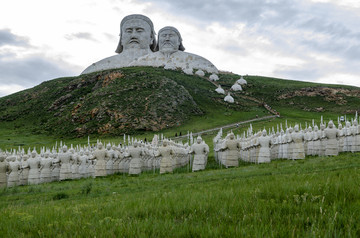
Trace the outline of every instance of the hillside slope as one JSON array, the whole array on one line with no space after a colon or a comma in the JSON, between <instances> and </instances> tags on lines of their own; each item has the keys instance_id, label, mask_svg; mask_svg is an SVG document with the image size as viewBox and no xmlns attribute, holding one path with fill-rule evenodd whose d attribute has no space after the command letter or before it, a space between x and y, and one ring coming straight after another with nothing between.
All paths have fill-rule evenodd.
<instances>
[{"instance_id":1,"label":"hillside slope","mask_svg":"<svg viewBox=\"0 0 360 238\"><path fill-rule=\"evenodd\" d=\"M156 132L169 128L180 128L184 131L190 130L194 131L210 128L270 114L262 105L267 104L286 117L301 118L310 118L316 113L333 117L341 114L352 113L360 109L360 88L340 85L328 85L280 79L255 76L244 76L248 83L244 88L244 92L231 93L235 99L234 105L223 102L224 95L219 95L214 91L215 86L204 77L190 76L178 71L165 70L161 68L143 67L132 67L120 69L104 71L76 77L55 79L43 83L35 87L0 99L0 124L4 134L14 130L18 134L38 134L68 137L79 137L87 135L103 135L140 134L146 131L152 131ZM215 84L219 84L228 91L232 85L241 76L233 74L219 74L220 80Z\"/></svg>"}]
</instances>

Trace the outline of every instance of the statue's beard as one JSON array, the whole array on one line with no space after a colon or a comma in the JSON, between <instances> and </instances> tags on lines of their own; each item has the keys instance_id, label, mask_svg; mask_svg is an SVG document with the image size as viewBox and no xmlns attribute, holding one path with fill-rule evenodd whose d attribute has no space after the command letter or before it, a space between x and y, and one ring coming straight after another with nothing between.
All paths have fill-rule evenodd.
<instances>
[{"instance_id":1,"label":"statue's beard","mask_svg":"<svg viewBox=\"0 0 360 238\"><path fill-rule=\"evenodd\" d=\"M171 54L177 51L178 51L175 46L171 43L169 42L165 42L167 43L163 43L161 49L159 51L165 54Z\"/></svg>"}]
</instances>

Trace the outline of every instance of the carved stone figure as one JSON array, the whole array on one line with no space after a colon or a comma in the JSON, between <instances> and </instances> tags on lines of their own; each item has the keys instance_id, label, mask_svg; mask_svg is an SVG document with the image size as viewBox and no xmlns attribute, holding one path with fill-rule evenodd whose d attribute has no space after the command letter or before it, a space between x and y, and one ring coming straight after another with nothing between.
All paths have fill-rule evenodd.
<instances>
[{"instance_id":1,"label":"carved stone figure","mask_svg":"<svg viewBox=\"0 0 360 238\"><path fill-rule=\"evenodd\" d=\"M211 62L200 56L182 51L186 50L185 49L182 44L182 39L180 33L176 28L169 26L160 29L158 36L158 43L157 48L158 52L152 53L138 59L130 64L132 66L143 66L164 67L170 69L178 68L183 70L187 74L193 75L193 69L199 69L206 72L211 73L218 73L217 69Z\"/></svg>"},{"instance_id":2,"label":"carved stone figure","mask_svg":"<svg viewBox=\"0 0 360 238\"><path fill-rule=\"evenodd\" d=\"M234 103L234 99L230 94L230 93L229 91L227 95L224 99L224 101L230 103Z\"/></svg>"},{"instance_id":3,"label":"carved stone figure","mask_svg":"<svg viewBox=\"0 0 360 238\"><path fill-rule=\"evenodd\" d=\"M28 163L29 155L25 154L22 157L21 167L20 180L20 185L27 185L28 183L29 170L30 168Z\"/></svg>"},{"instance_id":4,"label":"carved stone figure","mask_svg":"<svg viewBox=\"0 0 360 238\"><path fill-rule=\"evenodd\" d=\"M223 144L220 149L220 151L226 151L226 155L225 159L224 164L226 167L226 168L231 167L238 167L239 163L239 152L241 148L239 141L235 139L235 135L232 133L230 133L228 137Z\"/></svg>"},{"instance_id":5,"label":"carved stone figure","mask_svg":"<svg viewBox=\"0 0 360 238\"><path fill-rule=\"evenodd\" d=\"M7 187L13 187L19 185L19 176L20 164L16 159L16 155L12 155L8 157L9 163L9 174L7 182Z\"/></svg>"},{"instance_id":6,"label":"carved stone figure","mask_svg":"<svg viewBox=\"0 0 360 238\"><path fill-rule=\"evenodd\" d=\"M292 159L294 160L299 159L305 159L304 139L304 137L303 132L299 131L299 125L295 125L294 127L294 131L291 135L293 143L292 154L291 160Z\"/></svg>"},{"instance_id":7,"label":"carved stone figure","mask_svg":"<svg viewBox=\"0 0 360 238\"><path fill-rule=\"evenodd\" d=\"M347 126L344 129L344 136L345 136L344 140L344 144L343 151L346 152L350 152L351 150L352 144L352 140L353 136L352 138L351 124L348 120L345 125Z\"/></svg>"},{"instance_id":8,"label":"carved stone figure","mask_svg":"<svg viewBox=\"0 0 360 238\"><path fill-rule=\"evenodd\" d=\"M88 177L88 156L84 154L84 152L82 149L79 154L79 172L80 178L84 178Z\"/></svg>"},{"instance_id":9,"label":"carved stone figure","mask_svg":"<svg viewBox=\"0 0 360 238\"><path fill-rule=\"evenodd\" d=\"M103 147L102 143L100 141L97 145L97 149L94 151L93 158L91 159L96 159L95 170L95 177L107 176L106 169L106 162L105 157L107 152L106 151Z\"/></svg>"},{"instance_id":10,"label":"carved stone figure","mask_svg":"<svg viewBox=\"0 0 360 238\"><path fill-rule=\"evenodd\" d=\"M313 131L311 126L309 126L307 133L306 131L305 139L307 143L307 153L305 154L312 156L314 155L314 148L313 135Z\"/></svg>"},{"instance_id":11,"label":"carved stone figure","mask_svg":"<svg viewBox=\"0 0 360 238\"><path fill-rule=\"evenodd\" d=\"M35 150L31 152L31 156L28 160L29 167L30 167L28 180L28 184L31 185L35 184L39 184L40 180L40 170L39 172L40 164L40 157L38 156L36 151Z\"/></svg>"},{"instance_id":12,"label":"carved stone figure","mask_svg":"<svg viewBox=\"0 0 360 238\"><path fill-rule=\"evenodd\" d=\"M340 152L338 153L343 152L344 142L345 138L344 133L344 129L341 123L338 126L339 139L338 144L339 149L338 151Z\"/></svg>"},{"instance_id":13,"label":"carved stone figure","mask_svg":"<svg viewBox=\"0 0 360 238\"><path fill-rule=\"evenodd\" d=\"M192 145L189 153L192 154L194 154L194 158L192 168L193 173L195 171L197 171L204 170L206 166L207 162L207 157L209 152L209 148L207 144L203 143L203 141L201 137L199 136L197 139L196 143L195 143Z\"/></svg>"},{"instance_id":14,"label":"carved stone figure","mask_svg":"<svg viewBox=\"0 0 360 238\"><path fill-rule=\"evenodd\" d=\"M116 52L119 54L101 60L93 64L85 69L81 74L85 74L103 70L116 68L127 67L132 62L142 56L150 54L153 51L155 51L156 44L155 33L152 21L147 17L143 15L138 14L128 15L129 16L124 17L120 24L120 38Z\"/></svg>"},{"instance_id":15,"label":"carved stone figure","mask_svg":"<svg viewBox=\"0 0 360 238\"><path fill-rule=\"evenodd\" d=\"M220 86L222 85L218 85L218 88L214 90L216 91L216 92L220 94L224 94L225 96L225 92L224 89Z\"/></svg>"},{"instance_id":16,"label":"carved stone figure","mask_svg":"<svg viewBox=\"0 0 360 238\"><path fill-rule=\"evenodd\" d=\"M47 183L52 181L52 175L51 171L52 167L52 158L48 157L50 156L50 154L47 150L44 154L44 158L42 160L41 158L40 166L41 164L40 171L40 183Z\"/></svg>"},{"instance_id":17,"label":"carved stone figure","mask_svg":"<svg viewBox=\"0 0 360 238\"><path fill-rule=\"evenodd\" d=\"M52 169L52 181L59 181L60 177L60 161L58 157L56 152L54 150L51 156L53 159L52 164L53 162Z\"/></svg>"},{"instance_id":18,"label":"carved stone figure","mask_svg":"<svg viewBox=\"0 0 360 238\"><path fill-rule=\"evenodd\" d=\"M6 155L5 154L0 152L0 188L6 187L7 185L7 176L6 174L8 170L9 166L5 159L6 159Z\"/></svg>"},{"instance_id":19,"label":"carved stone figure","mask_svg":"<svg viewBox=\"0 0 360 238\"><path fill-rule=\"evenodd\" d=\"M353 126L351 128L352 137L352 141L351 152L356 152L360 151L360 124L359 126L357 120L354 120L353 122Z\"/></svg>"},{"instance_id":20,"label":"carved stone figure","mask_svg":"<svg viewBox=\"0 0 360 238\"><path fill-rule=\"evenodd\" d=\"M138 142L134 142L133 147L130 147L129 150L129 156L131 159L130 158L129 174L132 175L139 175L141 172L142 164L142 160L143 152L141 148L141 147L138 146Z\"/></svg>"},{"instance_id":21,"label":"carved stone figure","mask_svg":"<svg viewBox=\"0 0 360 238\"><path fill-rule=\"evenodd\" d=\"M162 157L160 163L160 174L168 173L172 173L173 171L173 159L172 157L174 153L172 148L169 146L168 145L168 141L164 139L163 144L158 150L158 156L160 156Z\"/></svg>"},{"instance_id":22,"label":"carved stone figure","mask_svg":"<svg viewBox=\"0 0 360 238\"><path fill-rule=\"evenodd\" d=\"M105 158L106 162L106 171L107 175L109 175L113 174L113 169L115 157L115 153L112 149L111 144L107 144L106 149L106 154Z\"/></svg>"},{"instance_id":23,"label":"carved stone figure","mask_svg":"<svg viewBox=\"0 0 360 238\"><path fill-rule=\"evenodd\" d=\"M325 136L327 139L325 154L325 156L337 156L339 152L338 150L339 148L338 142L339 132L335 126L334 125L333 121L329 121L328 126L324 131L325 135Z\"/></svg>"},{"instance_id":24,"label":"carved stone figure","mask_svg":"<svg viewBox=\"0 0 360 238\"><path fill-rule=\"evenodd\" d=\"M58 154L58 158L60 162L61 165L60 170L60 176L59 180L61 180L72 179L72 175L71 166L72 155L68 150L67 146L64 145L62 149L62 153L60 153Z\"/></svg>"},{"instance_id":25,"label":"carved stone figure","mask_svg":"<svg viewBox=\"0 0 360 238\"><path fill-rule=\"evenodd\" d=\"M318 126L316 125L314 126L313 141L313 155L319 155L320 153L320 146L321 148L320 141L320 131L318 130Z\"/></svg>"},{"instance_id":26,"label":"carved stone figure","mask_svg":"<svg viewBox=\"0 0 360 238\"><path fill-rule=\"evenodd\" d=\"M270 136L267 136L267 131L264 129L260 137L258 138L256 143L255 146L260 146L258 155L257 159L257 163L269 163L271 160L270 154L271 138Z\"/></svg>"}]
</instances>

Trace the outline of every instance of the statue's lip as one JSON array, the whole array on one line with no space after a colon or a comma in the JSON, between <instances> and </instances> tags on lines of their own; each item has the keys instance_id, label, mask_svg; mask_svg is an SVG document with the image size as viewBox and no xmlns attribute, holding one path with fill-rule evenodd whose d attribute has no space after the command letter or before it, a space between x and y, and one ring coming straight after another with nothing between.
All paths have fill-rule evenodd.
<instances>
[{"instance_id":1,"label":"statue's lip","mask_svg":"<svg viewBox=\"0 0 360 238\"><path fill-rule=\"evenodd\" d=\"M138 43L139 45L139 41L137 39L133 39L128 42L130 43Z\"/></svg>"}]
</instances>

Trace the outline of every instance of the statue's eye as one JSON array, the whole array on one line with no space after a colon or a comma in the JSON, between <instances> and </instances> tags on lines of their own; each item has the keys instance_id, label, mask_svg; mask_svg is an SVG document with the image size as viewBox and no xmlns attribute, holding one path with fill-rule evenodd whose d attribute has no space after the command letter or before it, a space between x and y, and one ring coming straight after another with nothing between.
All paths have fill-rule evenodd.
<instances>
[{"instance_id":1,"label":"statue's eye","mask_svg":"<svg viewBox=\"0 0 360 238\"><path fill-rule=\"evenodd\" d=\"M129 28L124 31L127 33L132 33L132 29Z\"/></svg>"},{"instance_id":2,"label":"statue's eye","mask_svg":"<svg viewBox=\"0 0 360 238\"><path fill-rule=\"evenodd\" d=\"M145 30L142 28L137 28L136 31L139 32L143 32Z\"/></svg>"}]
</instances>

